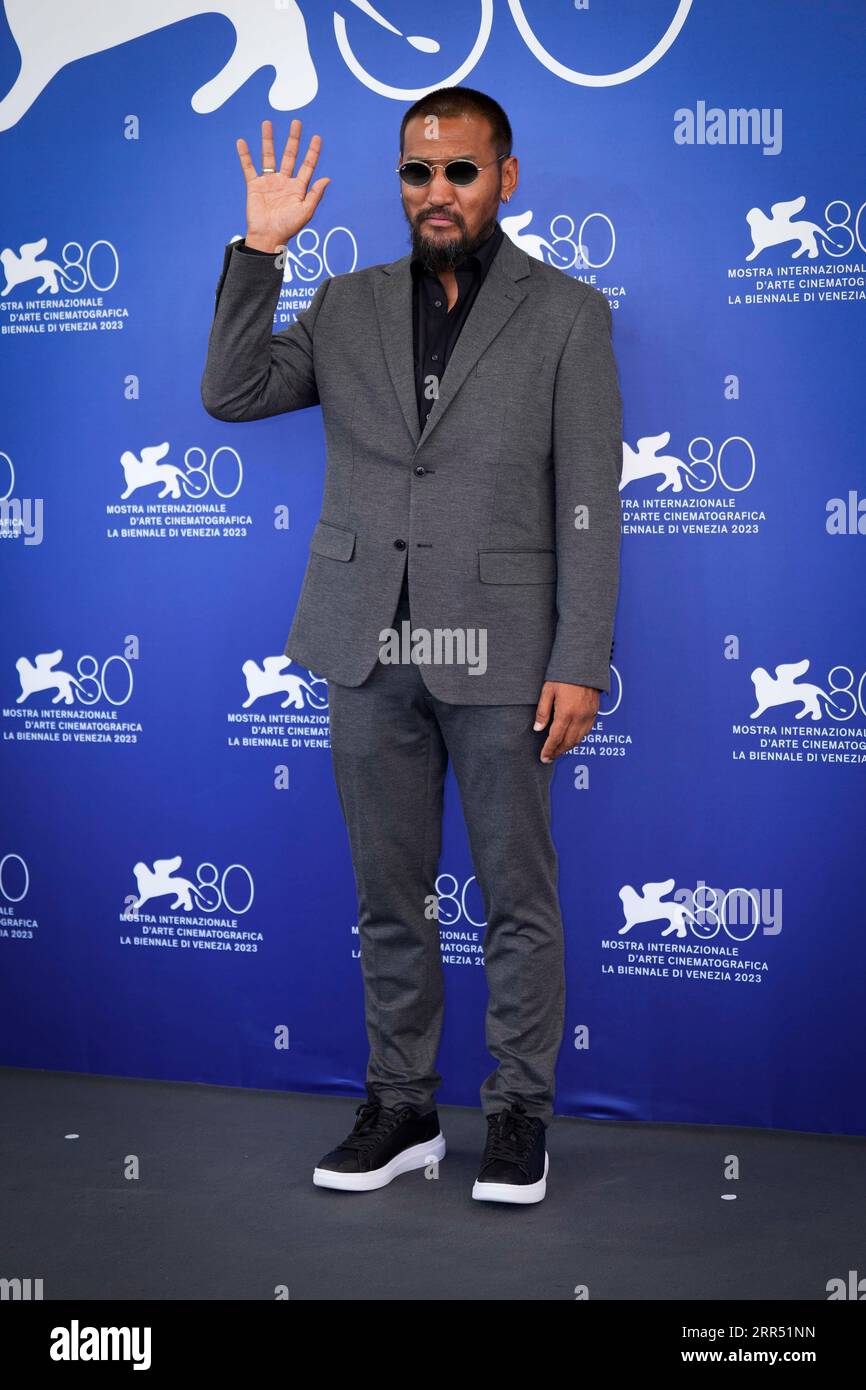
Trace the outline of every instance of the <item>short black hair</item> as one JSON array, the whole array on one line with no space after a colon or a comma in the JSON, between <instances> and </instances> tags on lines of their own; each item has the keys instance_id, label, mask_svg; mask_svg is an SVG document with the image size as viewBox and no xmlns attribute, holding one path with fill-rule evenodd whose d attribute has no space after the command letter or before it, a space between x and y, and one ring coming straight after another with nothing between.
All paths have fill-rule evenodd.
<instances>
[{"instance_id":1,"label":"short black hair","mask_svg":"<svg viewBox=\"0 0 866 1390\"><path fill-rule=\"evenodd\" d=\"M503 107L492 97L476 89L462 86L452 86L437 89L418 99L404 114L400 128L400 151L402 156L405 130L409 121L419 116L434 115L440 117L452 117L475 113L486 118L491 128L491 137L497 156L511 155L512 149L512 128Z\"/></svg>"}]
</instances>

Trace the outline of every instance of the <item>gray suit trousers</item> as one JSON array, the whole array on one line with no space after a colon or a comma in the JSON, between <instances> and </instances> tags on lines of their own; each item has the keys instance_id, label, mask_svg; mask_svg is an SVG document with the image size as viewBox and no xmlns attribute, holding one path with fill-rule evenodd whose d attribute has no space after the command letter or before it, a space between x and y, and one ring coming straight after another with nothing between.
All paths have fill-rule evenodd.
<instances>
[{"instance_id":1,"label":"gray suit trousers","mask_svg":"<svg viewBox=\"0 0 866 1390\"><path fill-rule=\"evenodd\" d=\"M431 914L440 853L444 781L449 755L455 772L486 921L483 952L487 987L486 1044L497 1065L479 1088L485 1116L518 1100L548 1125L553 1114L555 1065L563 1034L565 986L563 928L557 886L557 858L550 831L550 786L555 763L544 764L538 759L548 731L533 732L535 704L472 705L442 702L428 691L417 663L387 665L377 661L367 680L354 687L328 681L332 766L348 833L357 894L360 953L369 1053L366 1077L367 1093L389 1106L405 1100L425 1112L435 1108L434 1094L442 1079L436 1067L444 1010L444 985L437 919ZM394 628L410 616L405 592L392 619Z\"/></svg>"}]
</instances>

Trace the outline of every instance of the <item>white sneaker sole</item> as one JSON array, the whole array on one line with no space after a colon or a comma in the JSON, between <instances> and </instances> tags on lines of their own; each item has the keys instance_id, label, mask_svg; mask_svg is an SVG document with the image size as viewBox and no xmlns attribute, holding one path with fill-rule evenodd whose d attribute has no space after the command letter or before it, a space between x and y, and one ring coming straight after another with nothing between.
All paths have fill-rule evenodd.
<instances>
[{"instance_id":1,"label":"white sneaker sole","mask_svg":"<svg viewBox=\"0 0 866 1390\"><path fill-rule=\"evenodd\" d=\"M544 1199L546 1192L546 1181L549 1165L548 1155L545 1150L544 1176L536 1183L526 1185L506 1183L475 1181L472 1192L473 1199L522 1204L532 1204Z\"/></svg>"},{"instance_id":2,"label":"white sneaker sole","mask_svg":"<svg viewBox=\"0 0 866 1390\"><path fill-rule=\"evenodd\" d=\"M403 1173L425 1167L432 1162L441 1160L445 1155L447 1146L441 1130L434 1139L420 1143L402 1151L381 1168L369 1172L357 1173L345 1173L327 1169L314 1168L313 1183L318 1186L347 1191L367 1191L379 1189L389 1184L394 1178Z\"/></svg>"}]
</instances>

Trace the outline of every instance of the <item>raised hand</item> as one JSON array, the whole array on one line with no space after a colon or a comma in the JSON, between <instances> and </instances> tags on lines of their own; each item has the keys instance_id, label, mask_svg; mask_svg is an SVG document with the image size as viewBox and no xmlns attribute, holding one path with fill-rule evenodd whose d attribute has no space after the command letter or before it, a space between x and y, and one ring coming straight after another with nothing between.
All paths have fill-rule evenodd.
<instances>
[{"instance_id":1,"label":"raised hand","mask_svg":"<svg viewBox=\"0 0 866 1390\"><path fill-rule=\"evenodd\" d=\"M239 137L236 146L247 186L246 216L247 220L246 244L255 249L275 252L309 222L330 180L326 177L320 178L310 187L309 182L316 165L322 142L318 134L312 136L304 162L295 176L294 169L299 146L302 122L296 117L292 122L280 165L276 166L272 122L268 119L262 121L262 174L257 174L246 142Z\"/></svg>"}]
</instances>

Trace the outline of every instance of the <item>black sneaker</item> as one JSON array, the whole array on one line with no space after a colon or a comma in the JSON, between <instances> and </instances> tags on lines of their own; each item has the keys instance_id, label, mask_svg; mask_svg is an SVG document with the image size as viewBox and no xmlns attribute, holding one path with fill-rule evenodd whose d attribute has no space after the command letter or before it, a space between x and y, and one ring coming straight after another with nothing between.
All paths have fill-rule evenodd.
<instances>
[{"instance_id":1,"label":"black sneaker","mask_svg":"<svg viewBox=\"0 0 866 1390\"><path fill-rule=\"evenodd\" d=\"M324 1156L314 1170L313 1181L315 1185L349 1191L367 1191L383 1187L401 1173L424 1167L429 1163L445 1156L446 1148L436 1110L423 1115L408 1103L386 1108L378 1100L370 1099L356 1108L357 1117L352 1133L335 1149Z\"/></svg>"},{"instance_id":2,"label":"black sneaker","mask_svg":"<svg viewBox=\"0 0 866 1390\"><path fill-rule=\"evenodd\" d=\"M474 1199L527 1204L539 1202L545 1197L548 1166L544 1122L538 1117L529 1116L521 1102L513 1102L509 1108L487 1115L488 1133L478 1177L471 1192Z\"/></svg>"}]
</instances>

